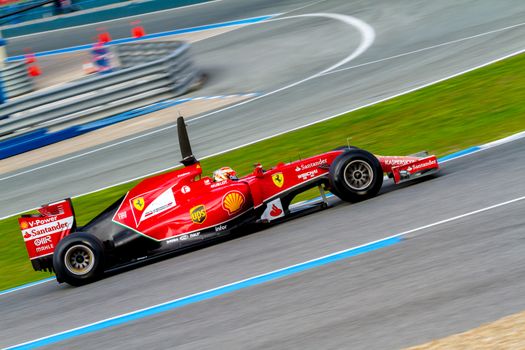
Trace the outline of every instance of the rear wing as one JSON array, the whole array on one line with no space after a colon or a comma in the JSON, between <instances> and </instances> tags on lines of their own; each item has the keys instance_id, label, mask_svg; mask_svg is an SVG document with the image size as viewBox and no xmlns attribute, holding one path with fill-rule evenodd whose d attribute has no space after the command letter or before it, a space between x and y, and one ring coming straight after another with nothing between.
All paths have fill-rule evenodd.
<instances>
[{"instance_id":1,"label":"rear wing","mask_svg":"<svg viewBox=\"0 0 525 350\"><path fill-rule=\"evenodd\" d=\"M76 222L72 203L70 199L66 199L61 201L44 205L37 209L39 214L22 215L19 219L19 224L29 257L35 270L53 270L52 258L54 250L59 241L72 232L76 231Z\"/></svg>"}]
</instances>

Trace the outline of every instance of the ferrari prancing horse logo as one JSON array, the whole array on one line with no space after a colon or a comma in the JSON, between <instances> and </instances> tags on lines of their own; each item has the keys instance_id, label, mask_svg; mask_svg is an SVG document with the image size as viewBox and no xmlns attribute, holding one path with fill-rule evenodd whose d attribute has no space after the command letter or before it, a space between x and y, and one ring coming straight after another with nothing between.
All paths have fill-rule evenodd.
<instances>
[{"instance_id":1,"label":"ferrari prancing horse logo","mask_svg":"<svg viewBox=\"0 0 525 350\"><path fill-rule=\"evenodd\" d=\"M133 202L133 206L139 211L142 211L144 208L145 202L143 197L140 197L133 199L132 204Z\"/></svg>"},{"instance_id":2,"label":"ferrari prancing horse logo","mask_svg":"<svg viewBox=\"0 0 525 350\"><path fill-rule=\"evenodd\" d=\"M284 177L282 172L278 172L280 173L273 174L272 177L273 182L276 186L280 188L283 186L284 182Z\"/></svg>"}]
</instances>

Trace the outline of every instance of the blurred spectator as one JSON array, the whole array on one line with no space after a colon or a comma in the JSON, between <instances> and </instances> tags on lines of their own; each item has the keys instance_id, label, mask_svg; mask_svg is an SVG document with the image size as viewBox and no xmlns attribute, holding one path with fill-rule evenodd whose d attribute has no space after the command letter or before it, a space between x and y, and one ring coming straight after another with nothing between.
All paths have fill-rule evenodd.
<instances>
[{"instance_id":1,"label":"blurred spectator","mask_svg":"<svg viewBox=\"0 0 525 350\"><path fill-rule=\"evenodd\" d=\"M72 12L77 10L77 8L72 4L71 0L53 0L55 12L54 10L55 15L63 14Z\"/></svg>"},{"instance_id":2,"label":"blurred spectator","mask_svg":"<svg viewBox=\"0 0 525 350\"><path fill-rule=\"evenodd\" d=\"M99 42L94 44L91 51L92 57L92 62L99 73L104 74L111 73L112 71L111 61L111 57L110 53L106 47L105 47L103 42Z\"/></svg>"}]
</instances>

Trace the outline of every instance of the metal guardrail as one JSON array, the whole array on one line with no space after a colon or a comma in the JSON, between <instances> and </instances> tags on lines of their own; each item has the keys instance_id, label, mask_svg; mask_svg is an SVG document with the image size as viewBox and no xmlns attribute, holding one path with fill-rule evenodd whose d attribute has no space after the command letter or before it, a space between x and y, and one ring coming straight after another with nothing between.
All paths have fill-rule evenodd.
<instances>
[{"instance_id":1,"label":"metal guardrail","mask_svg":"<svg viewBox=\"0 0 525 350\"><path fill-rule=\"evenodd\" d=\"M27 72L27 66L24 61L11 64L7 64L4 68L0 70L0 78L2 81L2 85L7 98L11 98L19 96L33 91L33 83Z\"/></svg>"},{"instance_id":2,"label":"metal guardrail","mask_svg":"<svg viewBox=\"0 0 525 350\"><path fill-rule=\"evenodd\" d=\"M189 50L191 46L187 43L178 42L175 50L166 51L163 58L152 60L148 60L149 54L142 59L150 62L123 69L107 74L88 77L79 81L44 91L30 94L8 102L0 107L0 141L5 140L46 127L51 127L59 129L111 116L126 111L180 95L188 91L199 78L199 74L193 65ZM159 47L165 48L165 43L159 42ZM140 51L140 46L135 48L136 53Z\"/></svg>"},{"instance_id":3,"label":"metal guardrail","mask_svg":"<svg viewBox=\"0 0 525 350\"><path fill-rule=\"evenodd\" d=\"M140 43L132 43L124 45L115 46L115 51L120 62L120 66L124 68L135 66L142 63L154 61L162 58L177 49L182 45L182 41L168 41L164 42Z\"/></svg>"}]
</instances>

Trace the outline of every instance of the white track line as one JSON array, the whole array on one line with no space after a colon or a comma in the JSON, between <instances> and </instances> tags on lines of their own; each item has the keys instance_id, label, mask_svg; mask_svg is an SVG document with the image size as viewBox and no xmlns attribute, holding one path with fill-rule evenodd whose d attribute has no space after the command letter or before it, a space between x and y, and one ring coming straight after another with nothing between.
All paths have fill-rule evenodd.
<instances>
[{"instance_id":1,"label":"white track line","mask_svg":"<svg viewBox=\"0 0 525 350\"><path fill-rule=\"evenodd\" d=\"M322 74L326 75L340 72L361 67L394 59L418 53L453 44L458 43L493 34L512 29L520 27L525 26L525 22L501 28L478 34L454 40L438 44L415 50L404 53L399 54L376 60L367 62L357 65L343 68Z\"/></svg>"},{"instance_id":2,"label":"white track line","mask_svg":"<svg viewBox=\"0 0 525 350\"><path fill-rule=\"evenodd\" d=\"M342 115L362 109L394 98L410 93L461 75L520 54L525 52L525 48L512 53L473 67L445 77L389 96L384 98L379 99L367 104L356 107L334 115L275 134L250 142L222 151L206 156L199 159L205 159L222 154L266 140L289 132L297 130L319 123L338 117ZM177 125L173 125L162 128L102 147L54 162L5 177L0 178L0 181L5 180L51 166L74 159L138 139L170 129ZM71 198L76 198L123 184L173 169L179 166L173 166L133 178L108 186L84 193L71 196ZM1 220L36 209L36 207L19 212L10 214L0 218ZM201 117L209 116L224 110L218 110ZM238 105L233 105L232 108Z\"/></svg>"},{"instance_id":3,"label":"white track line","mask_svg":"<svg viewBox=\"0 0 525 350\"><path fill-rule=\"evenodd\" d=\"M516 202L524 200L525 196L524 196L503 202L480 209L439 221L413 229L408 230L392 236L381 239L383 240L400 236L403 236L429 228L463 218L500 207ZM520 132L522 133L515 134L500 140L495 141L488 144L484 145L482 149L478 151L457 157L458 158L471 155L480 151L484 150L517 140L521 138L525 137L525 132ZM50 278L13 288L0 292L0 296L18 291L55 280ZM381 240L377 240L366 244L372 244ZM443 162L451 161L453 159L449 159ZM0 218L0 220L7 218L8 217Z\"/></svg>"},{"instance_id":4,"label":"white track line","mask_svg":"<svg viewBox=\"0 0 525 350\"><path fill-rule=\"evenodd\" d=\"M283 132L266 137L223 151L213 154L216 155L221 154L265 140L274 137L343 115L344 114L351 112L377 104L441 82L497 62L524 52L525 50L523 49L474 67L432 82L369 103L320 120L315 122L306 124ZM132 141L173 128L177 125L172 125L149 132L99 148L70 157L65 158L54 162L33 168L1 178L0 181L5 180L22 175L61 163L65 162ZM404 56L463 41L511 29L525 25L524 23L514 25L451 41L393 56L368 62L362 64L333 71L334 72L355 68L392 59ZM76 197L88 194L114 186L136 180L140 178L150 176L176 167L170 167L142 176L121 182L115 185L109 186L83 194L77 195ZM192 120L205 118L229 109L251 102L256 99L252 99L216 111L205 114ZM285 87L257 97L257 99L265 97L282 90L287 87ZM318 73L315 77L333 73L327 70ZM210 156L200 158L205 159ZM298 85L295 82L293 86ZM309 81L312 77L307 78ZM18 215L18 213L10 215Z\"/></svg>"},{"instance_id":5,"label":"white track line","mask_svg":"<svg viewBox=\"0 0 525 350\"><path fill-rule=\"evenodd\" d=\"M193 122L230 109L247 104L252 102L283 91L309 81L329 72L353 60L362 54L371 46L375 39L375 32L373 28L365 22L355 17L345 15L330 13L314 13L310 14L305 14L272 19L258 23L261 24L276 21L291 19L313 17L323 17L336 20L348 25L358 30L361 36L361 41L358 47L349 55L342 60L327 68L322 71L299 81L290 84L249 100L241 102L237 104L223 108L218 110L193 119Z\"/></svg>"},{"instance_id":6,"label":"white track line","mask_svg":"<svg viewBox=\"0 0 525 350\"><path fill-rule=\"evenodd\" d=\"M199 158L204 159L229 152L247 146L300 129L326 121L340 116L349 113L401 96L464 74L525 52L525 48L520 50L485 63L454 74L416 87L369 103L364 105L359 106L349 110L309 123L278 133L262 138L222 151L206 156ZM176 124L158 129L124 140L99 148L37 167L1 178L0 181L6 180L12 178L61 163L65 162L106 149L154 134L176 127ZM145 175L121 182L117 184L96 190L83 194L84 195L132 181L141 178L146 177L178 167L178 165L153 172ZM203 116L189 120L188 125L193 121L221 111L221 110ZM238 106L238 104L230 107L231 108ZM260 95L259 98L268 95ZM253 101L251 100L245 102Z\"/></svg>"},{"instance_id":7,"label":"white track line","mask_svg":"<svg viewBox=\"0 0 525 350\"><path fill-rule=\"evenodd\" d=\"M200 159L205 159L226 153L281 135L338 117L344 114L356 111L424 88L455 77L517 55L525 52L525 49L520 50L483 64L432 82L390 96L346 111L335 115L282 132L250 142L222 151L217 152L208 156L200 157ZM56 164L88 154L93 153L108 148L153 134L175 127L175 125L163 128L122 141L72 157L36 168L32 169L3 178L0 178L0 181ZM98 189L81 194L71 196L71 198L76 198L123 184L147 177L179 167L180 165L170 167L153 172ZM493 147L525 137L525 133L522 132L491 143L491 147L486 147L486 145L481 145L483 151ZM37 209L37 207L0 217L1 220L33 210Z\"/></svg>"},{"instance_id":8,"label":"white track line","mask_svg":"<svg viewBox=\"0 0 525 350\"><path fill-rule=\"evenodd\" d=\"M525 52L523 49L485 63L431 82L372 102L317 121L300 126L283 132L266 137L214 154L214 155L221 154L249 145L277 136L337 117L347 113L371 106L409 93L441 82L500 61L505 59ZM99 148L57 161L30 169L1 178L0 181L5 180L28 173L81 157L141 138L173 128L176 125L172 125L149 132ZM344 70L354 68L408 55L438 47L450 44L448 43L444 43L394 56L378 60L372 61L355 66L344 68ZM456 40L450 43L462 41L492 33L517 27L525 24L525 23L499 29L485 33L483 33L470 37ZM194 119L202 119L221 112L253 101L254 99L209 113ZM142 177L150 176L173 168L175 167L170 167L146 175L121 182L120 184L132 181ZM265 97L278 91L276 90L258 97L257 99ZM332 73L323 71L315 77ZM110 187L110 186L87 193L87 194ZM206 157L200 158L205 159Z\"/></svg>"},{"instance_id":9,"label":"white track line","mask_svg":"<svg viewBox=\"0 0 525 350\"><path fill-rule=\"evenodd\" d=\"M222 285L217 287L178 298L126 313L117 315L95 322L78 327L66 330L26 342L10 346L9 348L22 346L28 344L41 340L51 338L71 332L122 318L132 315L136 315L142 312L166 306L180 300L185 299L223 289L232 286L241 285L247 282L261 277L270 275L299 266L308 264L317 261L326 260L332 257L363 247L369 246L384 241L395 238L401 238L412 233L425 230L440 225L461 219L484 212L524 200L525 196L517 198L486 207L442 220L412 229L393 235L376 240L332 253L278 269L245 279ZM263 284L280 278L276 277L264 282L255 283L255 285ZM151 315L145 315L133 320L134 322ZM229 294L234 292L225 291L217 295ZM67 340L78 336L72 335L66 338ZM326 261L321 266L330 264L331 262ZM159 311L164 313L174 308ZM131 322L132 320L123 322L122 325ZM198 300L188 304L198 303ZM112 326L111 325L101 328L104 329ZM294 272L289 275L293 275L299 272ZM304 272L305 270L299 271Z\"/></svg>"},{"instance_id":10,"label":"white track line","mask_svg":"<svg viewBox=\"0 0 525 350\"><path fill-rule=\"evenodd\" d=\"M490 142L480 146L482 149L486 149L498 146L507 143L520 139L525 137L525 131L519 133L517 133L501 139Z\"/></svg>"},{"instance_id":11,"label":"white track line","mask_svg":"<svg viewBox=\"0 0 525 350\"><path fill-rule=\"evenodd\" d=\"M279 20L291 19L305 17L324 17L338 20L356 29L361 33L362 37L360 45L349 55L342 60L331 66L307 78L253 98L243 102L248 102L272 95L315 78L331 70L346 64L360 55L368 49L374 41L375 35L373 28L364 22L356 18L349 16L345 16L337 14L327 14L322 13L318 14L307 14L280 18ZM0 178L0 181L5 180L29 173L61 163L65 162L106 149L147 136L172 128L175 125L172 125L143 134L83 153L30 169ZM197 120L212 115L210 113L188 120L188 124ZM246 104L241 102L230 107L234 107ZM218 111L223 111L230 108L226 107ZM131 181L132 180L128 180L123 183Z\"/></svg>"},{"instance_id":12,"label":"white track line","mask_svg":"<svg viewBox=\"0 0 525 350\"><path fill-rule=\"evenodd\" d=\"M401 57L444 46L468 40L511 29L525 25L525 23L521 23L515 25L509 26L467 37L439 44L397 55L369 62L354 66L319 74L324 75L346 70ZM57 162L40 167L35 168L34 170L49 166L65 161L70 160L102 150L143 137L162 131L160 130L155 130L155 131L144 134L94 150ZM429 86L454 77L519 54L525 51L524 49L511 54L451 76L427 84L425 85ZM525 136L525 131L484 145L483 150L516 140ZM378 101L323 119L323 121L337 117L343 114L391 99L413 91L423 87L418 87L413 90L406 91ZM119 183L72 197L73 198L82 196L116 186L171 169L175 167L171 167L159 171L125 181ZM217 155L229 152L267 139L284 133L265 138L202 158L200 159L205 159ZM500 206L524 199L525 197L520 198L490 207L490 209L481 209L477 212L485 211ZM0 219L2 220L37 208L33 208L21 212L2 217ZM321 0L291 11L295 11L325 1ZM27 287L12 290L8 293L34 286L29 284ZM402 233L407 234L418 231L414 229ZM51 280L42 280L33 285L37 285ZM80 27L73 27L55 30L55 31ZM223 0L214 0L207 3L213 3ZM36 34L28 34L30 35L19 36L15 38L34 35ZM27 173L23 172L13 175L15 176ZM444 220L442 223L452 221L452 219L447 219L448 221ZM308 125L293 129L296 130L308 126ZM170 126L161 130L172 128L174 126ZM185 6L187 7L196 6L201 4ZM460 217L468 216L467 212ZM0 178L1 181L10 177L5 178ZM164 12L169 10L158 11ZM434 226L438 224L430 224ZM427 227L432 227L428 224Z\"/></svg>"}]
</instances>

